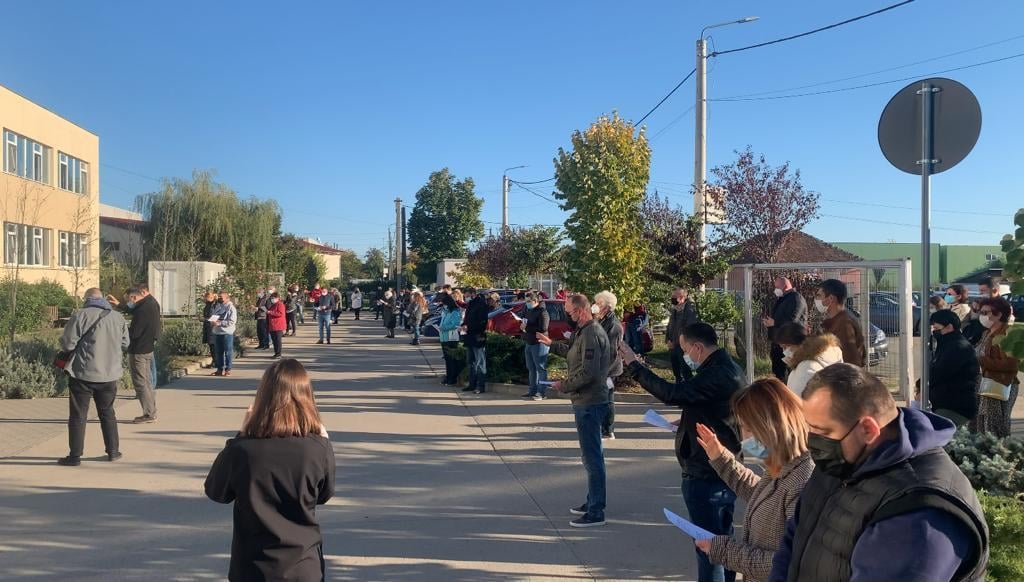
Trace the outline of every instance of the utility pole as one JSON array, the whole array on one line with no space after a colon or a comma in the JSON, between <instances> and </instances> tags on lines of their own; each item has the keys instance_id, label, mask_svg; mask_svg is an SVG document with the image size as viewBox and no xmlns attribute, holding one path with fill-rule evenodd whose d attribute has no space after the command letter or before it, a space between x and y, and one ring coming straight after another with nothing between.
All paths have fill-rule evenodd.
<instances>
[{"instance_id":1,"label":"utility pole","mask_svg":"<svg viewBox=\"0 0 1024 582\"><path fill-rule=\"evenodd\" d=\"M702 218L699 233L700 258L703 263L707 255L705 254L707 230L706 201L706 145L707 141L706 122L707 41L703 37L703 32L696 45L696 75L695 79L696 91L695 116L695 153L694 176L694 215Z\"/></svg>"},{"instance_id":2,"label":"utility pole","mask_svg":"<svg viewBox=\"0 0 1024 582\"><path fill-rule=\"evenodd\" d=\"M388 251L388 267L393 270L394 266L393 262L394 252L394 247L392 243L392 238L391 229L389 226L388 231L387 247ZM384 276L387 285L390 286L390 278L386 272Z\"/></svg>"},{"instance_id":3,"label":"utility pole","mask_svg":"<svg viewBox=\"0 0 1024 582\"><path fill-rule=\"evenodd\" d=\"M509 228L508 201L510 183L507 175L502 175L502 234L507 234Z\"/></svg>"},{"instance_id":4,"label":"utility pole","mask_svg":"<svg viewBox=\"0 0 1024 582\"><path fill-rule=\"evenodd\" d=\"M407 224L406 209L403 205L401 215L401 259L403 266L407 264L408 260L407 237ZM406 278L408 281L408 276Z\"/></svg>"},{"instance_id":5,"label":"utility pole","mask_svg":"<svg viewBox=\"0 0 1024 582\"><path fill-rule=\"evenodd\" d=\"M397 197L394 201L394 288L395 294L401 290L401 244L404 243L401 236L401 199Z\"/></svg>"}]
</instances>

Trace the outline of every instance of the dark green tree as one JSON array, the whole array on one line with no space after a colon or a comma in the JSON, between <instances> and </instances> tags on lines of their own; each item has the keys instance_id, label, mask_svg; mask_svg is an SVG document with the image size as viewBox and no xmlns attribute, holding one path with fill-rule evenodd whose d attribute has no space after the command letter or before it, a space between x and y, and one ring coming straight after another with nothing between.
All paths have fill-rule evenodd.
<instances>
[{"instance_id":1,"label":"dark green tree","mask_svg":"<svg viewBox=\"0 0 1024 582\"><path fill-rule=\"evenodd\" d=\"M446 258L457 258L466 256L468 243L480 239L484 234L484 226L479 217L484 199L475 197L473 178L458 179L445 167L431 174L427 182L416 194L416 203L409 218L407 230L409 246L417 252L419 259L417 273L419 281L432 281L435 276L436 263Z\"/></svg>"}]
</instances>

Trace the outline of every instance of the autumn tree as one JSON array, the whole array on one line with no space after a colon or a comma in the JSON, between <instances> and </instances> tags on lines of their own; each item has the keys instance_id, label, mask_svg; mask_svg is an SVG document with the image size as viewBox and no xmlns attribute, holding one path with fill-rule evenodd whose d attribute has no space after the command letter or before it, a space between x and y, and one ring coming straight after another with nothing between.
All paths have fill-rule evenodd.
<instances>
[{"instance_id":1,"label":"autumn tree","mask_svg":"<svg viewBox=\"0 0 1024 582\"><path fill-rule=\"evenodd\" d=\"M560 228L536 225L529 227L512 227L508 231L486 237L475 250L468 255L467 262L463 267L464 272L485 275L490 281L502 282L511 287L521 288L528 286L530 274L553 273L559 266L561 256L560 241Z\"/></svg>"},{"instance_id":2,"label":"autumn tree","mask_svg":"<svg viewBox=\"0 0 1024 582\"><path fill-rule=\"evenodd\" d=\"M417 268L418 280L431 282L435 276L436 263L446 258L457 258L466 256L468 242L479 240L484 234L484 227L480 217L484 199L475 197L473 178L458 179L446 168L431 174L427 182L416 194L416 201L408 221L407 231L409 246L416 251L420 261Z\"/></svg>"},{"instance_id":3,"label":"autumn tree","mask_svg":"<svg viewBox=\"0 0 1024 582\"><path fill-rule=\"evenodd\" d=\"M565 222L565 231L572 244L567 248L565 282L569 288L589 293L607 289L617 293L621 305L630 305L640 299L644 283L643 273L649 251L643 236L641 208L649 178L650 150L644 130L635 131L633 125L616 114L611 117L602 116L586 130L573 132L571 150L560 149L555 160L556 196L570 215Z\"/></svg>"},{"instance_id":4,"label":"autumn tree","mask_svg":"<svg viewBox=\"0 0 1024 582\"><path fill-rule=\"evenodd\" d=\"M699 287L724 274L729 268L729 263L735 255L715 242L700 244L701 217L690 215L655 192L644 199L641 208L644 219L642 224L644 238L650 243L652 251L645 268L645 273L649 279L675 286L681 286L691 289Z\"/></svg>"},{"instance_id":5,"label":"autumn tree","mask_svg":"<svg viewBox=\"0 0 1024 582\"><path fill-rule=\"evenodd\" d=\"M773 263L795 234L818 216L819 193L803 188L799 169L791 171L789 161L778 167L770 165L763 154L754 154L749 145L745 151L737 151L736 162L712 168L713 184L719 188L708 188L708 195L711 202L724 208L726 223L717 229L722 243L741 250L761 263Z\"/></svg>"},{"instance_id":6,"label":"autumn tree","mask_svg":"<svg viewBox=\"0 0 1024 582\"><path fill-rule=\"evenodd\" d=\"M369 248L364 255L364 263L365 269L370 278L379 279L383 278L384 269L387 263L387 257L385 252L378 248Z\"/></svg>"}]
</instances>

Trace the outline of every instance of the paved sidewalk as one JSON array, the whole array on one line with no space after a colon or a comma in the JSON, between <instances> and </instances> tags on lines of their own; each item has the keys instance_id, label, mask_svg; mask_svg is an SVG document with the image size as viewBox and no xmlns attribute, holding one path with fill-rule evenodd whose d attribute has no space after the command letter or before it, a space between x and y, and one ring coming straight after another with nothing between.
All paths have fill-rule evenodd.
<instances>
[{"instance_id":1,"label":"paved sidewalk","mask_svg":"<svg viewBox=\"0 0 1024 582\"><path fill-rule=\"evenodd\" d=\"M679 508L678 470L671 452L671 439L639 424L643 407L633 406L622 418L621 439L610 446L610 526L593 530L570 530L566 509L582 500L586 486L566 401L535 403L491 395L468 398L439 386L427 362L438 357L438 346L410 347L405 339L385 340L383 330L372 321L346 322L335 328L336 343L317 347L312 325L301 327L298 338L285 338L285 355L299 357L314 374L318 400L338 457L337 495L320 513L331 580L684 580L693 578L692 546L659 520L661 505ZM209 502L202 493L203 480L215 455L236 431L268 359L262 354L238 360L233 377L188 376L158 391L159 423L135 426L121 421L122 462L104 462L98 423L89 423L83 466L69 469L53 464L67 449L62 433L0 462L0 561L4 580L219 580L225 577L230 549L231 508Z\"/></svg>"}]
</instances>

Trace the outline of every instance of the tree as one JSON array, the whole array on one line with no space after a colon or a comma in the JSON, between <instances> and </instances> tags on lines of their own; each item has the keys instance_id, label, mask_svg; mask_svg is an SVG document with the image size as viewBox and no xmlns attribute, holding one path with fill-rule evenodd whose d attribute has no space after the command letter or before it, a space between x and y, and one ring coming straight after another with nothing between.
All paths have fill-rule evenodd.
<instances>
[{"instance_id":1,"label":"tree","mask_svg":"<svg viewBox=\"0 0 1024 582\"><path fill-rule=\"evenodd\" d=\"M421 262L416 273L421 281L434 280L436 263L446 258L460 258L466 255L468 242L479 240L484 235L484 226L479 217L484 199L475 197L473 180L469 178L459 180L445 168L431 174L427 182L416 194L416 202L409 219L407 230L409 246L417 252Z\"/></svg>"},{"instance_id":2,"label":"tree","mask_svg":"<svg viewBox=\"0 0 1024 582\"><path fill-rule=\"evenodd\" d=\"M286 234L279 237L278 246L278 263L280 271L284 273L286 284L305 282L307 278L307 272L310 262L315 260L316 254L304 241L291 234Z\"/></svg>"},{"instance_id":3,"label":"tree","mask_svg":"<svg viewBox=\"0 0 1024 582\"><path fill-rule=\"evenodd\" d=\"M561 255L560 242L561 234L559 228L536 225L529 227L514 227L503 233L486 237L475 250L468 255L466 265L462 268L474 273L484 275L492 282L504 281L507 286L520 288L528 285L530 275L553 272L559 266Z\"/></svg>"},{"instance_id":4,"label":"tree","mask_svg":"<svg viewBox=\"0 0 1024 582\"><path fill-rule=\"evenodd\" d=\"M278 244L281 222L280 210L274 201L253 199L242 200L227 186L214 181L210 172L194 171L191 181L177 178L164 180L160 191L140 196L135 203L147 220L143 235L149 260L197 260L223 263L241 272L251 271L260 273L274 271L278 268Z\"/></svg>"},{"instance_id":5,"label":"tree","mask_svg":"<svg viewBox=\"0 0 1024 582\"><path fill-rule=\"evenodd\" d=\"M1011 282L1011 292L1016 295L1024 295L1024 208L1020 208L1014 216L1015 233L1004 235L1001 241L1002 252L1006 253L1004 269L1004 274ZM1016 313L1016 318L1018 325L1012 326L1009 332L1000 341L1000 346L1011 355L1018 358L1020 370L1024 372L1024 326L1020 325L1024 318L1024 314Z\"/></svg>"},{"instance_id":6,"label":"tree","mask_svg":"<svg viewBox=\"0 0 1024 582\"><path fill-rule=\"evenodd\" d=\"M636 134L632 125L615 114L611 118L602 116L586 130L573 132L571 152L560 148L555 162L556 197L563 202L562 208L571 213L565 224L566 235L573 243L566 252L566 283L572 289L592 293L605 289L615 292L621 305L631 305L639 299L644 285L643 270L650 250L643 237L641 207L649 177L650 149L643 129Z\"/></svg>"},{"instance_id":7,"label":"tree","mask_svg":"<svg viewBox=\"0 0 1024 582\"><path fill-rule=\"evenodd\" d=\"M347 286L347 282L352 279L361 279L366 277L366 270L363 263L355 252L347 249L339 249L341 253L339 257L342 285Z\"/></svg>"},{"instance_id":8,"label":"tree","mask_svg":"<svg viewBox=\"0 0 1024 582\"><path fill-rule=\"evenodd\" d=\"M11 255L4 257L5 277L10 282L8 293L9 301L8 344L13 350L15 336L18 329L18 295L21 284L21 268L24 256L30 252L46 252L45 248L39 249L34 246L30 225L37 225L42 210L47 206L49 189L40 187L28 180L16 180L20 187L13 193L10 184L14 181L7 181L8 186L3 201L3 221L19 225L13 247L8 249L8 242L4 242L4 252Z\"/></svg>"},{"instance_id":9,"label":"tree","mask_svg":"<svg viewBox=\"0 0 1024 582\"><path fill-rule=\"evenodd\" d=\"M644 271L647 278L674 286L682 286L689 289L697 288L727 272L736 253L720 248L718 244L700 244L701 217L689 215L677 206L671 205L667 198L662 198L655 193L646 197L641 207L643 218L643 237L650 243L652 251ZM702 261L702 251L705 256Z\"/></svg>"},{"instance_id":10,"label":"tree","mask_svg":"<svg viewBox=\"0 0 1024 582\"><path fill-rule=\"evenodd\" d=\"M370 278L379 279L383 279L383 274L387 261L387 257L385 252L378 248L371 248L366 251L364 258L365 264L365 268Z\"/></svg>"},{"instance_id":11,"label":"tree","mask_svg":"<svg viewBox=\"0 0 1024 582\"><path fill-rule=\"evenodd\" d=\"M737 160L731 164L716 167L712 171L717 188L708 188L708 195L711 202L724 208L727 223L717 229L722 243L741 250L763 263L773 263L793 236L817 216L819 205L819 193L803 189L799 169L791 172L789 161L778 167L770 166L763 154L755 156L749 145L745 151L737 151Z\"/></svg>"},{"instance_id":12,"label":"tree","mask_svg":"<svg viewBox=\"0 0 1024 582\"><path fill-rule=\"evenodd\" d=\"M325 261L320 255L312 254L304 267L303 277L302 278L308 288L312 288L315 284L323 282L327 272L327 267Z\"/></svg>"}]
</instances>

